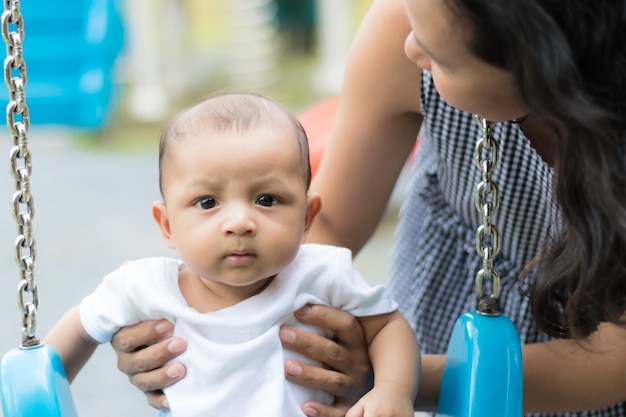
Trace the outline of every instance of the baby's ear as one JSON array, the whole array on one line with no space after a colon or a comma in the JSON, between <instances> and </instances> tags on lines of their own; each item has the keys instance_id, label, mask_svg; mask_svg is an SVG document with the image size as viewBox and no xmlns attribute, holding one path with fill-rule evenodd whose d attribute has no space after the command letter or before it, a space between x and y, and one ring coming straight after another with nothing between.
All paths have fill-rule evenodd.
<instances>
[{"instance_id":1,"label":"baby's ear","mask_svg":"<svg viewBox=\"0 0 626 417\"><path fill-rule=\"evenodd\" d=\"M307 196L307 207L305 217L305 226L304 231L303 242L307 240L310 231L314 220L321 208L321 197L316 193L309 193Z\"/></svg>"},{"instance_id":2,"label":"baby's ear","mask_svg":"<svg viewBox=\"0 0 626 417\"><path fill-rule=\"evenodd\" d=\"M154 219L158 225L165 240L168 246L173 249L177 249L176 248L174 241L172 237L170 224L166 204L162 201L156 201L152 203L152 215Z\"/></svg>"}]
</instances>

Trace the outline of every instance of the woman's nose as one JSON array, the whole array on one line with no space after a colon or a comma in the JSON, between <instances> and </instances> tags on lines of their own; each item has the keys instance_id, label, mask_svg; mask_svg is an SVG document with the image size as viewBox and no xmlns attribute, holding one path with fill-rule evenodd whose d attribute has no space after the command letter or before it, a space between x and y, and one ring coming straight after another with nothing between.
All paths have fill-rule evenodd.
<instances>
[{"instance_id":1,"label":"woman's nose","mask_svg":"<svg viewBox=\"0 0 626 417\"><path fill-rule=\"evenodd\" d=\"M431 67L430 59L424 54L422 50L418 45L414 37L413 32L411 32L407 37L404 45L405 55L414 63L419 67L425 70L430 71Z\"/></svg>"}]
</instances>

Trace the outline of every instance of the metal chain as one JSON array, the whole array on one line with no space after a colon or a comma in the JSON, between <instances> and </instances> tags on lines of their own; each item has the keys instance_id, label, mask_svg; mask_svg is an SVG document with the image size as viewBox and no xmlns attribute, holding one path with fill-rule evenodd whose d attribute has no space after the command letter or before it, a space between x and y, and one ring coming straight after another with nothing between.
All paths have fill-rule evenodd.
<instances>
[{"instance_id":1,"label":"metal chain","mask_svg":"<svg viewBox=\"0 0 626 417\"><path fill-rule=\"evenodd\" d=\"M499 154L498 143L493 137L492 122L476 117L476 120L482 129L482 134L476 143L475 152L475 162L482 174L482 178L476 188L475 203L477 211L482 215L482 223L478 228L476 234L476 250L483 260L483 268L478 271L475 282L477 295L479 299L478 313L499 315L497 301L501 290L500 277L493 267L493 260L500 250L500 234L492 221L492 217L499 207L499 198L498 187L492 179L492 174L499 161ZM491 290L487 289L490 284Z\"/></svg>"},{"instance_id":2,"label":"metal chain","mask_svg":"<svg viewBox=\"0 0 626 417\"><path fill-rule=\"evenodd\" d=\"M6 109L7 127L13 139L13 145L10 151L10 169L15 182L15 190L12 200L13 217L17 225L18 233L15 243L15 259L20 272L17 299L22 318L22 347L30 347L39 345L41 341L35 336L36 322L36 313L38 305L38 290L34 270L36 255L36 242L33 236L33 226L34 208L31 190L30 176L32 171L31 154L28 148L27 136L30 125L29 111L26 102L25 87L27 83L26 65L23 54L24 26L19 0L4 0L4 11L1 17L2 36L6 44L6 57L4 61L4 80L9 93L9 102Z\"/></svg>"}]
</instances>

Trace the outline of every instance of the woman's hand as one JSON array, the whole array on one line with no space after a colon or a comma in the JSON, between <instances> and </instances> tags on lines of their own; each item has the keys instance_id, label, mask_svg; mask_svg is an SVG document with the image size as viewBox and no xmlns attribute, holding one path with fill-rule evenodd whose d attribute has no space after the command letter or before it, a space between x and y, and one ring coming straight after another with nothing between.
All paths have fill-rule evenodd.
<instances>
[{"instance_id":1,"label":"woman's hand","mask_svg":"<svg viewBox=\"0 0 626 417\"><path fill-rule=\"evenodd\" d=\"M302 408L307 415L321 417L343 417L348 410L372 384L371 366L369 360L363 331L355 317L347 313L327 306L307 306L296 312L296 318L304 323L325 328L335 333L336 342L306 331L290 327L282 328L280 334L282 342L285 347L325 364L328 369L303 364L296 361L288 361L285 365L286 377L301 385L328 392L337 399L332 407L316 403L305 403ZM182 339L170 337L174 326L166 320L144 322L122 329L115 334L111 343L118 357L118 368L129 376L130 382L146 394L149 404L156 409L165 409L169 406L161 390L184 377L186 368L179 362L165 364L186 350L186 343Z\"/></svg>"},{"instance_id":2,"label":"woman's hand","mask_svg":"<svg viewBox=\"0 0 626 417\"><path fill-rule=\"evenodd\" d=\"M157 409L167 409L169 406L163 393L162 389L174 383L184 377L186 371L184 366L180 363L176 362L165 365L169 361L185 351L187 346L184 340L171 336L173 329L173 324L166 320L145 321L130 327L120 329L114 336L111 343L118 357L118 368L129 377L130 382L146 394L149 405Z\"/></svg>"},{"instance_id":3,"label":"woman's hand","mask_svg":"<svg viewBox=\"0 0 626 417\"><path fill-rule=\"evenodd\" d=\"M288 379L303 386L328 392L336 398L335 404L331 406L310 402L304 404L302 408L306 415L320 417L343 417L348 410L372 384L372 373L364 333L356 318L349 313L326 306L314 305L307 305L294 314L300 322L325 328L333 332L336 341L330 340L322 336L291 327L283 327L279 333L283 346L324 364L328 369L308 365L295 361L288 361L285 365L285 372Z\"/></svg>"}]
</instances>

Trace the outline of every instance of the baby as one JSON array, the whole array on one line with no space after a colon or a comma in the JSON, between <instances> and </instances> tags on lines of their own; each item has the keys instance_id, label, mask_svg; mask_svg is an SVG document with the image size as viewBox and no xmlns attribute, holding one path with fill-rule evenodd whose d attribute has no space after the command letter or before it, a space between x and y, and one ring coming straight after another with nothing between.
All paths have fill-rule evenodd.
<instances>
[{"instance_id":1,"label":"baby","mask_svg":"<svg viewBox=\"0 0 626 417\"><path fill-rule=\"evenodd\" d=\"M355 314L364 330L374 371L374 387L352 407L346 416L413 416L413 401L416 393L419 368L419 349L413 332L382 286L370 287L352 267L351 253L345 248L303 243L321 204L320 197L309 192L311 173L306 136L296 117L280 104L254 93L226 93L209 97L175 116L162 131L159 152L159 182L163 200L153 203L152 214L170 248L176 249L181 259L151 258L134 261L109 274L92 294L67 313L52 329L44 341L58 350L70 380L74 378L98 345L109 341L118 329L145 320L165 318L175 324L174 334L188 341L188 349L178 358L187 368L186 378L164 390L170 407L163 415L186 416L304 416L301 407L307 400L331 404L335 400L325 392L308 389L288 381L284 375L284 360L310 361L282 348L277 332L282 325L305 327L294 319L293 312L307 304L326 304ZM307 328L320 334L323 330Z\"/></svg>"}]
</instances>

